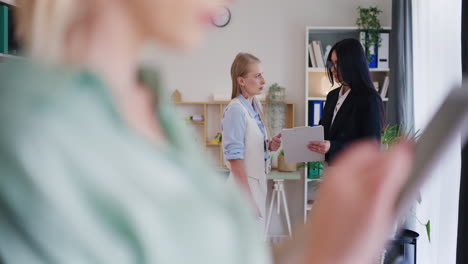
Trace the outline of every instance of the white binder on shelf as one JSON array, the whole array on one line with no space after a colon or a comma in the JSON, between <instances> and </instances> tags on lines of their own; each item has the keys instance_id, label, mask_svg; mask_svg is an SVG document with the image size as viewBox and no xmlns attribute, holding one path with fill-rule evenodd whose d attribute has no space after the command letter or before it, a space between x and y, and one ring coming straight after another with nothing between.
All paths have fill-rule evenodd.
<instances>
[{"instance_id":1,"label":"white binder on shelf","mask_svg":"<svg viewBox=\"0 0 468 264\"><path fill-rule=\"evenodd\" d=\"M381 97L382 99L386 98L389 85L389 78L390 77L386 76L384 82L382 86L381 93Z\"/></svg>"},{"instance_id":2,"label":"white binder on shelf","mask_svg":"<svg viewBox=\"0 0 468 264\"><path fill-rule=\"evenodd\" d=\"M378 63L377 67L381 69L385 68L389 68L389 33L382 33L380 34L381 40L381 45L378 50Z\"/></svg>"},{"instance_id":3,"label":"white binder on shelf","mask_svg":"<svg viewBox=\"0 0 468 264\"><path fill-rule=\"evenodd\" d=\"M307 147L310 141L324 141L324 130L323 126L315 126L313 127L298 127L287 129L283 129L282 132L283 148L285 160L286 163L290 163L292 162L297 163L302 162L321 161L325 161L325 155L309 150Z\"/></svg>"},{"instance_id":4,"label":"white binder on shelf","mask_svg":"<svg viewBox=\"0 0 468 264\"><path fill-rule=\"evenodd\" d=\"M312 101L311 117L311 124L308 125L312 126L316 126L320 124L319 123L322 117L323 109L323 105L324 101Z\"/></svg>"},{"instance_id":5,"label":"white binder on shelf","mask_svg":"<svg viewBox=\"0 0 468 264\"><path fill-rule=\"evenodd\" d=\"M313 44L311 43L310 42L308 46L309 52L309 56L311 63L311 67L313 68L317 68L317 64L315 58L315 56L313 48Z\"/></svg>"},{"instance_id":6,"label":"white binder on shelf","mask_svg":"<svg viewBox=\"0 0 468 264\"><path fill-rule=\"evenodd\" d=\"M322 51L321 50L319 41L313 41L313 48L315 56L316 61L317 63L317 67L322 68L324 68L325 67L323 59Z\"/></svg>"}]
</instances>

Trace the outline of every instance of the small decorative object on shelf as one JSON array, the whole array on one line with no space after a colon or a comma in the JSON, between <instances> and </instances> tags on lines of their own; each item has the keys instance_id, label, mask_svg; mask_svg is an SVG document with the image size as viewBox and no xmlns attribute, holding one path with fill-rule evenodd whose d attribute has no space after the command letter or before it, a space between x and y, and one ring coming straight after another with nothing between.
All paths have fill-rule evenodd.
<instances>
[{"instance_id":1,"label":"small decorative object on shelf","mask_svg":"<svg viewBox=\"0 0 468 264\"><path fill-rule=\"evenodd\" d=\"M181 102L181 94L177 89L172 93L171 100L172 98L172 102L176 103Z\"/></svg>"},{"instance_id":2,"label":"small decorative object on shelf","mask_svg":"<svg viewBox=\"0 0 468 264\"><path fill-rule=\"evenodd\" d=\"M215 135L214 139L213 139L209 142L214 143L221 143L222 141L222 134L223 133L219 132Z\"/></svg>"},{"instance_id":3,"label":"small decorative object on shelf","mask_svg":"<svg viewBox=\"0 0 468 264\"><path fill-rule=\"evenodd\" d=\"M309 162L308 165L308 178L311 179L321 179L323 172L324 166L324 162L322 161L319 161L315 162Z\"/></svg>"},{"instance_id":4,"label":"small decorative object on shelf","mask_svg":"<svg viewBox=\"0 0 468 264\"><path fill-rule=\"evenodd\" d=\"M195 114L197 115L192 115L191 118L192 121L204 121L204 116L199 114Z\"/></svg>"}]
</instances>

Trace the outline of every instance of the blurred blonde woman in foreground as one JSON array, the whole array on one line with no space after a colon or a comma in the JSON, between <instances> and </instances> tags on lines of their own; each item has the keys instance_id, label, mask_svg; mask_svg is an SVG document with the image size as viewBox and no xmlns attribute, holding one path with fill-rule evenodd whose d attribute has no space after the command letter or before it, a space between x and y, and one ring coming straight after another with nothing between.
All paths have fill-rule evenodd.
<instances>
[{"instance_id":1,"label":"blurred blonde woman in foreground","mask_svg":"<svg viewBox=\"0 0 468 264\"><path fill-rule=\"evenodd\" d=\"M296 231L296 237L271 253L262 241L262 236L255 223L255 213L237 191L227 185L211 171L179 123L164 89L159 85L157 75L149 69L140 66L137 58L144 44L153 38L165 45L186 51L198 45L215 9L225 3L221 0L19 0L19 32L31 60L1 62L0 67L0 120L2 128L0 134L0 253L5 263L159 263L215 263L219 264L310 263L368 263L382 248L394 217L393 207L397 194L408 174L411 150L404 144L385 154L369 142L357 145L337 159L334 167L328 171L312 215L307 225Z\"/></svg>"}]
</instances>

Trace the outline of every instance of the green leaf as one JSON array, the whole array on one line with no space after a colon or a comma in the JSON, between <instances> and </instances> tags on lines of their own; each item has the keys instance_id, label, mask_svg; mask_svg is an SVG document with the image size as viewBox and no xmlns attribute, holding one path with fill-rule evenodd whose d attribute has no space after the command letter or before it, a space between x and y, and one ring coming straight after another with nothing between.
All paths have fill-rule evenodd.
<instances>
[{"instance_id":1,"label":"green leaf","mask_svg":"<svg viewBox=\"0 0 468 264\"><path fill-rule=\"evenodd\" d=\"M420 130L414 131L414 129L408 129L403 125L395 124L397 125L389 126L387 125L382 132L381 137L381 144L385 146L390 147L396 143L397 143L402 140L413 141L413 142L417 141L420 136Z\"/></svg>"},{"instance_id":2,"label":"green leaf","mask_svg":"<svg viewBox=\"0 0 468 264\"><path fill-rule=\"evenodd\" d=\"M425 226L426 227L426 231L428 238L429 242L431 242L431 229L430 220L428 220Z\"/></svg>"}]
</instances>

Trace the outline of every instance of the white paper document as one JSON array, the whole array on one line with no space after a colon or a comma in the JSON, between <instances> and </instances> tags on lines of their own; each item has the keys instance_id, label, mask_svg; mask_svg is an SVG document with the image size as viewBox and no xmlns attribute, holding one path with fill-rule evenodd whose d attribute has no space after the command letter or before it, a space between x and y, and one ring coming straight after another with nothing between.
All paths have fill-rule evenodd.
<instances>
[{"instance_id":1,"label":"white paper document","mask_svg":"<svg viewBox=\"0 0 468 264\"><path fill-rule=\"evenodd\" d=\"M324 141L324 130L323 126L315 126L313 127L299 127L287 129L282 129L282 141L285 160L286 164L287 163L295 162L293 163L316 161L325 161L325 155L309 150L307 147L310 141Z\"/></svg>"}]
</instances>

